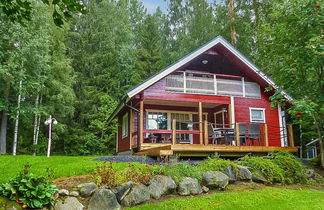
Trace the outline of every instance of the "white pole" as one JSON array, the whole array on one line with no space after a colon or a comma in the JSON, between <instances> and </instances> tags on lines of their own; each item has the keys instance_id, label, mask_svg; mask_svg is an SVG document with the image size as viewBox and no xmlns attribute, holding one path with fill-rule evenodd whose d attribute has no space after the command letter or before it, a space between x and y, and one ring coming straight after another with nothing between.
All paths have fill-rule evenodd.
<instances>
[{"instance_id":1,"label":"white pole","mask_svg":"<svg viewBox=\"0 0 324 210\"><path fill-rule=\"evenodd\" d=\"M50 157L50 153L51 143L51 131L52 121L52 117L50 114L49 121L49 133L48 142L48 146L47 157Z\"/></svg>"}]
</instances>

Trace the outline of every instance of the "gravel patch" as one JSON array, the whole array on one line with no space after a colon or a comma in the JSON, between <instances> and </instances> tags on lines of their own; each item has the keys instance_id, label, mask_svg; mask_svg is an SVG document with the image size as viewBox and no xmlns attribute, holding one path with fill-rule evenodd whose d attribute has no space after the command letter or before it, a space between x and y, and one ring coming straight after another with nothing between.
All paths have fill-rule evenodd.
<instances>
[{"instance_id":1,"label":"gravel patch","mask_svg":"<svg viewBox=\"0 0 324 210\"><path fill-rule=\"evenodd\" d=\"M156 163L156 160L150 157L144 156L103 156L105 157L101 157L93 159L95 161L102 161L119 162L137 162L141 163L152 164L152 165Z\"/></svg>"}]
</instances>

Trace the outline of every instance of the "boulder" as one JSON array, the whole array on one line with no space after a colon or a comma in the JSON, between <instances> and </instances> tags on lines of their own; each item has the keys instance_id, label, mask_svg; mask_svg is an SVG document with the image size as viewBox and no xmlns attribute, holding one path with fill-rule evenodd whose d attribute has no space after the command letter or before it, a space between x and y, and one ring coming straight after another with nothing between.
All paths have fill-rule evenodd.
<instances>
[{"instance_id":1,"label":"boulder","mask_svg":"<svg viewBox=\"0 0 324 210\"><path fill-rule=\"evenodd\" d=\"M105 209L110 210L119 210L121 207L117 200L115 195L111 190L107 189L100 189L94 193L89 202L88 210L101 210Z\"/></svg>"},{"instance_id":2,"label":"boulder","mask_svg":"<svg viewBox=\"0 0 324 210\"><path fill-rule=\"evenodd\" d=\"M64 200L60 200L55 204L54 209L55 210L81 210L85 207L78 201L78 199L74 197L69 197Z\"/></svg>"},{"instance_id":3,"label":"boulder","mask_svg":"<svg viewBox=\"0 0 324 210\"><path fill-rule=\"evenodd\" d=\"M202 175L202 181L204 185L210 188L218 188L223 189L228 185L229 181L229 177L225 174L221 172L217 171L211 171L207 172L203 172Z\"/></svg>"},{"instance_id":4,"label":"boulder","mask_svg":"<svg viewBox=\"0 0 324 210\"><path fill-rule=\"evenodd\" d=\"M144 202L149 200L150 198L150 194L148 189L149 188L142 184L141 185L135 186L124 198L121 202L123 206L127 206L127 207L136 205Z\"/></svg>"},{"instance_id":5,"label":"boulder","mask_svg":"<svg viewBox=\"0 0 324 210\"><path fill-rule=\"evenodd\" d=\"M88 197L92 195L98 188L96 184L92 182L91 183L87 183L79 184L77 187L80 193L80 195L84 197Z\"/></svg>"},{"instance_id":6,"label":"boulder","mask_svg":"<svg viewBox=\"0 0 324 210\"><path fill-rule=\"evenodd\" d=\"M206 193L209 191L209 188L205 186L202 186L202 190L205 194Z\"/></svg>"},{"instance_id":7,"label":"boulder","mask_svg":"<svg viewBox=\"0 0 324 210\"><path fill-rule=\"evenodd\" d=\"M150 184L148 187L149 192L152 198L157 199L158 199L162 196L173 192L177 187L177 186L174 181L170 176L157 175L150 180Z\"/></svg>"},{"instance_id":8,"label":"boulder","mask_svg":"<svg viewBox=\"0 0 324 210\"><path fill-rule=\"evenodd\" d=\"M313 169L306 169L305 172L306 177L309 179L313 178L315 175L315 173Z\"/></svg>"},{"instance_id":9,"label":"boulder","mask_svg":"<svg viewBox=\"0 0 324 210\"><path fill-rule=\"evenodd\" d=\"M229 182L232 183L236 182L237 179L236 174L236 173L233 166L228 166L225 171L225 173L229 178Z\"/></svg>"},{"instance_id":10,"label":"boulder","mask_svg":"<svg viewBox=\"0 0 324 210\"><path fill-rule=\"evenodd\" d=\"M112 190L115 194L118 201L119 202L121 202L131 189L133 185L133 182L130 181L125 184L121 185L116 188Z\"/></svg>"},{"instance_id":11,"label":"boulder","mask_svg":"<svg viewBox=\"0 0 324 210\"><path fill-rule=\"evenodd\" d=\"M263 183L268 183L268 180L263 176L262 172L258 171L257 171L253 173L252 174L252 181L257 182L255 183L260 183L265 184Z\"/></svg>"},{"instance_id":12,"label":"boulder","mask_svg":"<svg viewBox=\"0 0 324 210\"><path fill-rule=\"evenodd\" d=\"M238 169L237 180L244 181L250 181L252 178L252 174L248 168L248 167L238 165Z\"/></svg>"},{"instance_id":13,"label":"boulder","mask_svg":"<svg viewBox=\"0 0 324 210\"><path fill-rule=\"evenodd\" d=\"M178 189L178 193L181 195L195 195L200 194L202 193L202 189L197 179L189 177L185 177L179 184Z\"/></svg>"},{"instance_id":14,"label":"boulder","mask_svg":"<svg viewBox=\"0 0 324 210\"><path fill-rule=\"evenodd\" d=\"M72 191L68 194L71 196L78 197L79 196L79 192L77 191Z\"/></svg>"},{"instance_id":15,"label":"boulder","mask_svg":"<svg viewBox=\"0 0 324 210\"><path fill-rule=\"evenodd\" d=\"M69 195L69 191L65 189L60 189L58 193L60 194L58 195L64 196L68 196Z\"/></svg>"}]
</instances>

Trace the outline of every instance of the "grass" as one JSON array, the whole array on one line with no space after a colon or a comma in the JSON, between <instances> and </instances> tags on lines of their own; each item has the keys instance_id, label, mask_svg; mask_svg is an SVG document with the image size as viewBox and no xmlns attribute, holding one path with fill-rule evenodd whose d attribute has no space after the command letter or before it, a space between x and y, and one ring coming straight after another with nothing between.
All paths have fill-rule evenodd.
<instances>
[{"instance_id":1,"label":"grass","mask_svg":"<svg viewBox=\"0 0 324 210\"><path fill-rule=\"evenodd\" d=\"M30 171L34 174L39 175L47 175L46 169L50 167L51 174L53 178L68 177L88 174L92 173L96 166L99 162L90 160L96 157L94 156L53 156L49 158L42 156L36 156L20 155L16 156L2 155L0 158L0 183L4 183L10 179L16 177L23 168L26 163L31 165ZM118 170L124 168L129 163L113 163L113 168Z\"/></svg>"},{"instance_id":2,"label":"grass","mask_svg":"<svg viewBox=\"0 0 324 210\"><path fill-rule=\"evenodd\" d=\"M227 192L219 192L207 195L196 197L187 197L171 199L160 203L146 204L128 209L150 210L152 209L156 210L175 209L180 210L195 209L193 210L202 209L230 209L228 210L237 209L259 209L257 210L280 209L286 210L293 209L306 209L324 209L324 191L300 190L285 189L272 187L266 187L258 190L249 191Z\"/></svg>"}]
</instances>

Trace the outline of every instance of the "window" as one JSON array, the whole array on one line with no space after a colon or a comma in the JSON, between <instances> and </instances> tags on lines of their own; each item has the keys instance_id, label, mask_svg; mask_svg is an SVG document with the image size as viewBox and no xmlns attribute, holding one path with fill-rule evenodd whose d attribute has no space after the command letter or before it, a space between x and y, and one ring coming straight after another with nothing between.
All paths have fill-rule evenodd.
<instances>
[{"instance_id":1,"label":"window","mask_svg":"<svg viewBox=\"0 0 324 210\"><path fill-rule=\"evenodd\" d=\"M128 136L128 113L127 113L123 116L122 121L122 136L123 138Z\"/></svg>"},{"instance_id":2,"label":"window","mask_svg":"<svg viewBox=\"0 0 324 210\"><path fill-rule=\"evenodd\" d=\"M147 116L147 128L150 129L164 129L164 130L168 129L168 117L167 113L161 112L149 112Z\"/></svg>"},{"instance_id":3,"label":"window","mask_svg":"<svg viewBox=\"0 0 324 210\"><path fill-rule=\"evenodd\" d=\"M250 121L252 122L265 123L265 109L263 108L250 108Z\"/></svg>"},{"instance_id":4,"label":"window","mask_svg":"<svg viewBox=\"0 0 324 210\"><path fill-rule=\"evenodd\" d=\"M176 119L176 129L179 130L192 130L192 125L193 127L192 120L192 116L191 114L177 113L171 113L171 119ZM183 142L184 143L191 143L192 141L192 134L176 134L177 137L176 137L179 141L179 143Z\"/></svg>"}]
</instances>

